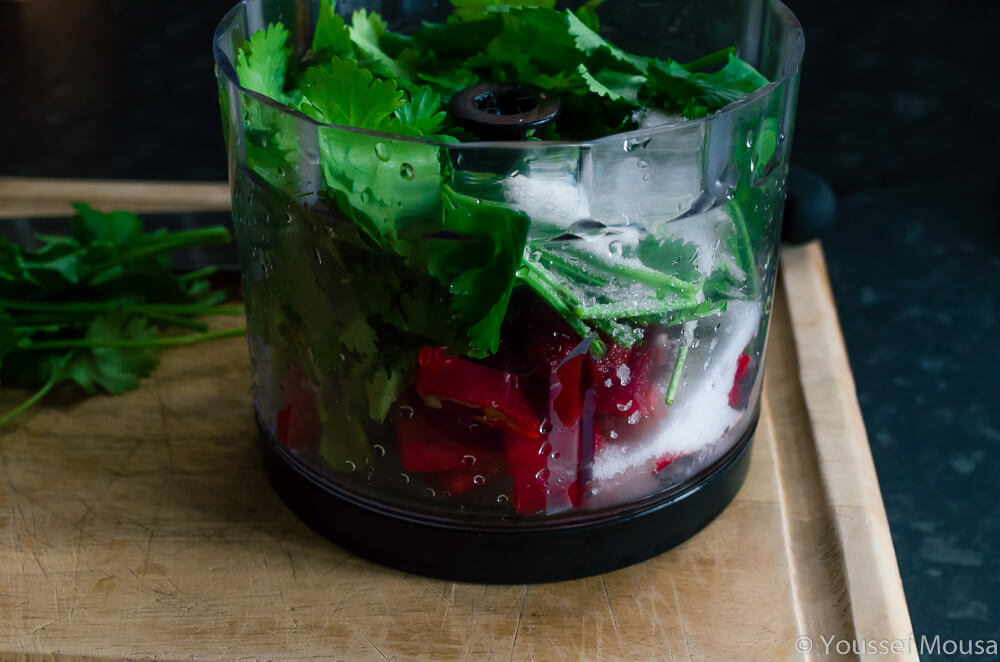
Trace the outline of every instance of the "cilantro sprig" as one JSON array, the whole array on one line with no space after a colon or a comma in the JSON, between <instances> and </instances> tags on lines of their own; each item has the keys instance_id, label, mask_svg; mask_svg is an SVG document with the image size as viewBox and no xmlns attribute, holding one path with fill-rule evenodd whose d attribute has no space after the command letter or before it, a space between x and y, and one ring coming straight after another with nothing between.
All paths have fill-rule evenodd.
<instances>
[{"instance_id":1,"label":"cilantro sprig","mask_svg":"<svg viewBox=\"0 0 1000 662\"><path fill-rule=\"evenodd\" d=\"M152 373L163 347L198 343L242 335L243 329L211 332L200 317L210 315L242 315L241 308L222 305L228 293L211 289L210 277L217 271L213 266L177 276L168 261L174 251L231 241L229 232L223 227L209 227L183 232L143 231L142 221L134 214L118 211L104 214L84 204L77 204L69 235L39 235L40 248L28 251L7 239L0 239L0 380L6 386L39 387L33 396L0 419L1 426L34 405L61 382L74 382L89 395L101 390L117 395L138 387L140 379ZM185 329L195 333L161 335L162 329Z\"/></svg>"}]
</instances>

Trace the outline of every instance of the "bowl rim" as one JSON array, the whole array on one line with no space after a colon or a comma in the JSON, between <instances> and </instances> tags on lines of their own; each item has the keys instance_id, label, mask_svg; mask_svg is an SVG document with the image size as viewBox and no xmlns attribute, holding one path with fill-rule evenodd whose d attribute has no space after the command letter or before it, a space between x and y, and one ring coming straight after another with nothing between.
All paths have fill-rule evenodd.
<instances>
[{"instance_id":1,"label":"bowl rim","mask_svg":"<svg viewBox=\"0 0 1000 662\"><path fill-rule=\"evenodd\" d=\"M584 141L560 140L523 140L444 142L318 121L303 113L272 98L242 86L232 62L220 45L225 32L252 0L240 0L223 17L213 33L213 52L217 73L244 94L273 109L319 128L335 129L392 141L414 143L453 150L472 149L540 149L556 147L588 147L628 141L640 141L667 131L676 131L707 124L721 116L731 114L768 96L798 75L805 49L804 32L800 22L791 9L780 0L767 0L768 4L794 37L794 47L784 62L782 74L779 78L715 112L702 118L680 120L651 127L641 128Z\"/></svg>"}]
</instances>

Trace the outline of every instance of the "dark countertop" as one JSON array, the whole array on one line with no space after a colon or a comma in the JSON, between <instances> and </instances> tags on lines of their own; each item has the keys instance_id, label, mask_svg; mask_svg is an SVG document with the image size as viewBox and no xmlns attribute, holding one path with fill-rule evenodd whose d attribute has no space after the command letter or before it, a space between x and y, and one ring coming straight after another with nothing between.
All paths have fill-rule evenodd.
<instances>
[{"instance_id":1,"label":"dark countertop","mask_svg":"<svg viewBox=\"0 0 1000 662\"><path fill-rule=\"evenodd\" d=\"M807 56L803 74L794 161L829 179L837 193L840 211L836 230L825 239L830 272L880 480L916 634L955 639L1000 638L1000 341L996 335L1000 285L1000 166L1000 93L986 49L1000 24L1000 2L971 7L926 0L874 4L857 0L821 4L790 0L807 30ZM210 47L211 30L233 0L181 0L153 5L125 0L30 0L22 4L0 3L0 121L0 175L190 180L223 180L226 175Z\"/></svg>"}]
</instances>

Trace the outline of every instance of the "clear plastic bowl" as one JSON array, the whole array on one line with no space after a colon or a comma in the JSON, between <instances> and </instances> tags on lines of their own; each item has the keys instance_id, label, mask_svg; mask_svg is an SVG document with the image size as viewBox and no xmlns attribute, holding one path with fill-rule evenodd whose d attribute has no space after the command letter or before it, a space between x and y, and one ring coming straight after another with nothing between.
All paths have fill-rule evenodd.
<instances>
[{"instance_id":1,"label":"clear plastic bowl","mask_svg":"<svg viewBox=\"0 0 1000 662\"><path fill-rule=\"evenodd\" d=\"M245 0L226 15L215 36L215 52L248 319L255 409L267 448L312 485L369 512L404 518L412 524L493 530L578 526L624 518L697 486L749 437L758 417L762 370L778 252L803 36L794 15L778 1L607 3L601 12L608 38L631 51L684 61L732 45L773 83L701 120L678 120L650 114L641 130L578 143L532 141L442 144L324 124L239 86L233 56L245 39L274 20L284 22L300 55L311 41L317 4L287 0ZM471 276L429 277L427 263L392 250L386 227L403 228L411 245L462 253ZM404 2L338 2L338 10L377 9L402 33L447 15L448 6ZM493 314L504 319L496 352L471 347L458 318L481 319ZM476 310L478 294L511 285L515 285L506 310ZM581 313L573 326L552 311L552 299ZM274 132L280 136L284 159L268 158ZM648 316L636 317L636 306L648 306ZM510 261L523 261L513 277Z\"/></svg>"}]
</instances>

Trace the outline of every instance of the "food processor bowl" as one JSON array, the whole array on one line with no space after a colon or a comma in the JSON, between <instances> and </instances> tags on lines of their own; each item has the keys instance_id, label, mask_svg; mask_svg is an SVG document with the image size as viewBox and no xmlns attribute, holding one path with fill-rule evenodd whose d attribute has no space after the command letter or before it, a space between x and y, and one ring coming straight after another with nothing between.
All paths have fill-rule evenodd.
<instances>
[{"instance_id":1,"label":"food processor bowl","mask_svg":"<svg viewBox=\"0 0 1000 662\"><path fill-rule=\"evenodd\" d=\"M656 111L639 111L636 130L578 143L524 139L457 143L438 142L325 124L239 85L235 62L244 40L275 21L287 26L294 56L307 58L320 3L294 0L244 0L226 15L215 34L214 48L248 323L255 407L265 465L275 489L297 515L338 544L385 565L449 579L489 582L553 581L612 570L656 555L696 533L727 506L746 476L759 408L768 323L776 273L803 36L796 18L778 0L726 0L604 4L600 15L608 41L644 55L687 61L730 46L773 82L706 117L686 120ZM404 35L449 13L443 2L340 1L337 11L375 10Z\"/></svg>"}]
</instances>

